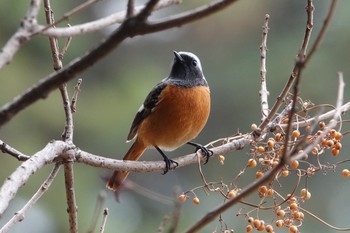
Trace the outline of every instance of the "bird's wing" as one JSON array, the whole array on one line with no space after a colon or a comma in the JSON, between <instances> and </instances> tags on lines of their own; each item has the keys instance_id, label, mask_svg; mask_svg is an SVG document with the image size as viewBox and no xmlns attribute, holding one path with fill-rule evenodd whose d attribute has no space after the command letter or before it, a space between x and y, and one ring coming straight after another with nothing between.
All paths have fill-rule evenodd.
<instances>
[{"instance_id":1,"label":"bird's wing","mask_svg":"<svg viewBox=\"0 0 350 233\"><path fill-rule=\"evenodd\" d=\"M164 88L167 86L167 83L162 81L153 88L146 98L143 104L138 111L134 119L129 133L127 139L129 141L133 139L136 136L139 125L141 124L146 117L150 115L154 108L157 104L159 100L159 97Z\"/></svg>"}]
</instances>

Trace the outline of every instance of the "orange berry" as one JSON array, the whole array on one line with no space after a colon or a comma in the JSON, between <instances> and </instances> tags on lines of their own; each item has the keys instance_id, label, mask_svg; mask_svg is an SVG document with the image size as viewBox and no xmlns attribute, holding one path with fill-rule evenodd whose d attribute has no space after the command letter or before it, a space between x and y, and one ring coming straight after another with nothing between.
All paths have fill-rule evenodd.
<instances>
[{"instance_id":1,"label":"orange berry","mask_svg":"<svg viewBox=\"0 0 350 233\"><path fill-rule=\"evenodd\" d=\"M291 203L289 207L290 207L291 210L297 210L298 208L298 204L294 202L292 203Z\"/></svg>"},{"instance_id":2,"label":"orange berry","mask_svg":"<svg viewBox=\"0 0 350 233\"><path fill-rule=\"evenodd\" d=\"M256 178L258 179L262 177L263 176L263 172L259 171L257 171L256 174Z\"/></svg>"},{"instance_id":3,"label":"orange berry","mask_svg":"<svg viewBox=\"0 0 350 233\"><path fill-rule=\"evenodd\" d=\"M342 148L342 144L340 142L336 142L334 146L334 148L340 150Z\"/></svg>"},{"instance_id":4,"label":"orange berry","mask_svg":"<svg viewBox=\"0 0 350 233\"><path fill-rule=\"evenodd\" d=\"M218 157L218 161L222 164L220 165L224 165L225 156L221 155L219 155Z\"/></svg>"},{"instance_id":5,"label":"orange berry","mask_svg":"<svg viewBox=\"0 0 350 233\"><path fill-rule=\"evenodd\" d=\"M334 141L332 140L327 140L326 145L329 147L333 147L334 145Z\"/></svg>"},{"instance_id":6,"label":"orange berry","mask_svg":"<svg viewBox=\"0 0 350 233\"><path fill-rule=\"evenodd\" d=\"M303 220L304 216L305 215L301 212L294 212L293 215L294 219Z\"/></svg>"},{"instance_id":7,"label":"orange berry","mask_svg":"<svg viewBox=\"0 0 350 233\"><path fill-rule=\"evenodd\" d=\"M233 190L229 191L229 193L227 195L228 200L229 199L233 199L235 196L236 198L237 192L238 191Z\"/></svg>"},{"instance_id":8,"label":"orange berry","mask_svg":"<svg viewBox=\"0 0 350 233\"><path fill-rule=\"evenodd\" d=\"M339 141L340 139L341 141L342 136L343 135L339 132L336 132L334 136L335 139Z\"/></svg>"},{"instance_id":9,"label":"orange berry","mask_svg":"<svg viewBox=\"0 0 350 233\"><path fill-rule=\"evenodd\" d=\"M289 170L283 170L281 175L284 177L288 176L289 174Z\"/></svg>"},{"instance_id":10,"label":"orange berry","mask_svg":"<svg viewBox=\"0 0 350 233\"><path fill-rule=\"evenodd\" d=\"M200 204L200 202L198 198L199 197L194 197L193 200L193 204L198 205Z\"/></svg>"},{"instance_id":11,"label":"orange berry","mask_svg":"<svg viewBox=\"0 0 350 233\"><path fill-rule=\"evenodd\" d=\"M274 159L272 163L272 167L276 167L279 163L279 159Z\"/></svg>"},{"instance_id":12,"label":"orange berry","mask_svg":"<svg viewBox=\"0 0 350 233\"><path fill-rule=\"evenodd\" d=\"M253 231L253 227L251 225L247 225L246 228L246 232L250 232Z\"/></svg>"},{"instance_id":13,"label":"orange berry","mask_svg":"<svg viewBox=\"0 0 350 233\"><path fill-rule=\"evenodd\" d=\"M255 131L256 129L257 131L258 126L257 125L253 123L252 125L251 123L251 130Z\"/></svg>"},{"instance_id":14,"label":"orange berry","mask_svg":"<svg viewBox=\"0 0 350 233\"><path fill-rule=\"evenodd\" d=\"M282 220L277 220L275 224L276 226L276 227L280 228L284 225L284 221Z\"/></svg>"},{"instance_id":15,"label":"orange berry","mask_svg":"<svg viewBox=\"0 0 350 233\"><path fill-rule=\"evenodd\" d=\"M265 148L262 146L258 146L260 147L256 147L258 148L256 149L259 154L261 154L265 152Z\"/></svg>"},{"instance_id":16,"label":"orange berry","mask_svg":"<svg viewBox=\"0 0 350 233\"><path fill-rule=\"evenodd\" d=\"M298 138L300 135L300 131L299 130L295 130L292 132L292 136L295 138Z\"/></svg>"},{"instance_id":17,"label":"orange berry","mask_svg":"<svg viewBox=\"0 0 350 233\"><path fill-rule=\"evenodd\" d=\"M298 231L298 230L297 226L293 225L292 224L289 228L290 233L297 233Z\"/></svg>"},{"instance_id":18,"label":"orange berry","mask_svg":"<svg viewBox=\"0 0 350 233\"><path fill-rule=\"evenodd\" d=\"M263 222L257 229L259 231L264 231L265 230L265 226Z\"/></svg>"},{"instance_id":19,"label":"orange berry","mask_svg":"<svg viewBox=\"0 0 350 233\"><path fill-rule=\"evenodd\" d=\"M249 217L248 220L249 223L252 224L253 224L254 218L253 217Z\"/></svg>"},{"instance_id":20,"label":"orange berry","mask_svg":"<svg viewBox=\"0 0 350 233\"><path fill-rule=\"evenodd\" d=\"M248 162L247 166L251 168L252 168L256 167L257 163L255 159L249 159Z\"/></svg>"},{"instance_id":21,"label":"orange berry","mask_svg":"<svg viewBox=\"0 0 350 233\"><path fill-rule=\"evenodd\" d=\"M273 148L275 144L275 140L273 138L269 138L267 142L267 146L270 148Z\"/></svg>"},{"instance_id":22,"label":"orange berry","mask_svg":"<svg viewBox=\"0 0 350 233\"><path fill-rule=\"evenodd\" d=\"M285 211L283 210L278 210L276 213L277 217L279 218L283 218L285 215Z\"/></svg>"},{"instance_id":23,"label":"orange berry","mask_svg":"<svg viewBox=\"0 0 350 233\"><path fill-rule=\"evenodd\" d=\"M319 152L318 148L316 147L314 147L311 152L312 154L317 155Z\"/></svg>"},{"instance_id":24,"label":"orange berry","mask_svg":"<svg viewBox=\"0 0 350 233\"><path fill-rule=\"evenodd\" d=\"M181 194L180 196L179 194L178 200L181 204L182 203L186 201L187 200L187 196L185 194Z\"/></svg>"},{"instance_id":25,"label":"orange berry","mask_svg":"<svg viewBox=\"0 0 350 233\"><path fill-rule=\"evenodd\" d=\"M289 118L284 118L282 121L283 124L287 124L289 122Z\"/></svg>"},{"instance_id":26,"label":"orange berry","mask_svg":"<svg viewBox=\"0 0 350 233\"><path fill-rule=\"evenodd\" d=\"M295 160L291 163L291 167L295 169L299 167L299 162L296 160Z\"/></svg>"},{"instance_id":27,"label":"orange berry","mask_svg":"<svg viewBox=\"0 0 350 233\"><path fill-rule=\"evenodd\" d=\"M321 143L323 146L327 146L327 141L329 141L325 138L323 138L321 139Z\"/></svg>"},{"instance_id":28,"label":"orange berry","mask_svg":"<svg viewBox=\"0 0 350 233\"><path fill-rule=\"evenodd\" d=\"M342 176L345 177L349 177L350 175L350 171L347 169L343 169L342 172Z\"/></svg>"},{"instance_id":29,"label":"orange berry","mask_svg":"<svg viewBox=\"0 0 350 233\"><path fill-rule=\"evenodd\" d=\"M331 151L334 156L337 156L339 154L339 150L335 148L334 149L333 147Z\"/></svg>"},{"instance_id":30,"label":"orange berry","mask_svg":"<svg viewBox=\"0 0 350 233\"><path fill-rule=\"evenodd\" d=\"M277 133L276 135L275 133L275 139L278 143L280 141L282 137L281 133Z\"/></svg>"},{"instance_id":31,"label":"orange berry","mask_svg":"<svg viewBox=\"0 0 350 233\"><path fill-rule=\"evenodd\" d=\"M265 194L267 191L268 190L266 186L260 186L259 188L259 192L263 194Z\"/></svg>"},{"instance_id":32,"label":"orange berry","mask_svg":"<svg viewBox=\"0 0 350 233\"><path fill-rule=\"evenodd\" d=\"M274 190L271 188L267 190L267 195L271 197L272 195L273 197Z\"/></svg>"},{"instance_id":33,"label":"orange berry","mask_svg":"<svg viewBox=\"0 0 350 233\"><path fill-rule=\"evenodd\" d=\"M273 228L272 225L269 224L268 226L267 224L265 228L266 232L271 233L273 232Z\"/></svg>"},{"instance_id":34,"label":"orange berry","mask_svg":"<svg viewBox=\"0 0 350 233\"><path fill-rule=\"evenodd\" d=\"M319 128L322 129L326 126L325 122L321 121L320 123L319 121Z\"/></svg>"},{"instance_id":35,"label":"orange berry","mask_svg":"<svg viewBox=\"0 0 350 233\"><path fill-rule=\"evenodd\" d=\"M331 129L329 132L329 136L332 138L336 138L335 137L336 130L335 129Z\"/></svg>"},{"instance_id":36,"label":"orange berry","mask_svg":"<svg viewBox=\"0 0 350 233\"><path fill-rule=\"evenodd\" d=\"M260 220L259 219L255 219L253 222L253 224L255 228L259 228L262 224Z\"/></svg>"},{"instance_id":37,"label":"orange berry","mask_svg":"<svg viewBox=\"0 0 350 233\"><path fill-rule=\"evenodd\" d=\"M301 189L300 194L303 199L308 200L311 198L311 194L306 188L302 188L304 189Z\"/></svg>"}]
</instances>

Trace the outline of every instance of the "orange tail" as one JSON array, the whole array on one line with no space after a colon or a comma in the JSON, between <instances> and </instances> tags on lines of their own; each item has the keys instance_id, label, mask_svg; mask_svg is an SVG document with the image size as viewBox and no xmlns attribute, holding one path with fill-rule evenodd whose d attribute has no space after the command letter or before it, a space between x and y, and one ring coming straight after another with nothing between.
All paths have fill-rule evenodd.
<instances>
[{"instance_id":1,"label":"orange tail","mask_svg":"<svg viewBox=\"0 0 350 233\"><path fill-rule=\"evenodd\" d=\"M114 171L113 175L111 177L106 185L107 188L115 192L118 192L122 184L127 177L129 173L130 172L124 171ZM146 147L143 143L136 139L136 140L131 147L124 157L123 160L131 160L135 161L139 159L143 153L145 151Z\"/></svg>"}]
</instances>

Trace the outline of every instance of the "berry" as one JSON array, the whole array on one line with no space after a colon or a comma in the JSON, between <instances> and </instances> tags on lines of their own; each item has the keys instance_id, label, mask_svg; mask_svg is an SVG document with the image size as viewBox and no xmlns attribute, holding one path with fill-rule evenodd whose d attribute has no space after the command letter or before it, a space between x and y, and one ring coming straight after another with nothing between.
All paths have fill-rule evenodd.
<instances>
[{"instance_id":1,"label":"berry","mask_svg":"<svg viewBox=\"0 0 350 233\"><path fill-rule=\"evenodd\" d=\"M249 159L248 162L247 166L251 168L252 168L256 167L257 163L255 159Z\"/></svg>"},{"instance_id":2,"label":"berry","mask_svg":"<svg viewBox=\"0 0 350 233\"><path fill-rule=\"evenodd\" d=\"M254 124L251 124L251 130L255 131L256 129L257 131L257 127L258 128L256 124L252 123Z\"/></svg>"},{"instance_id":3,"label":"berry","mask_svg":"<svg viewBox=\"0 0 350 233\"><path fill-rule=\"evenodd\" d=\"M263 176L263 172L259 171L257 171L256 174L256 178L258 179L262 177Z\"/></svg>"},{"instance_id":4,"label":"berry","mask_svg":"<svg viewBox=\"0 0 350 233\"><path fill-rule=\"evenodd\" d=\"M267 142L267 146L270 148L273 148L275 144L275 140L273 138L269 138Z\"/></svg>"},{"instance_id":5,"label":"berry","mask_svg":"<svg viewBox=\"0 0 350 233\"><path fill-rule=\"evenodd\" d=\"M298 232L298 228L294 225L291 225L289 228L290 233L297 233Z\"/></svg>"},{"instance_id":6,"label":"berry","mask_svg":"<svg viewBox=\"0 0 350 233\"><path fill-rule=\"evenodd\" d=\"M299 167L299 162L296 160L295 160L291 163L291 167L295 169Z\"/></svg>"},{"instance_id":7,"label":"berry","mask_svg":"<svg viewBox=\"0 0 350 233\"><path fill-rule=\"evenodd\" d=\"M300 135L300 131L299 130L295 130L292 132L292 136L295 138L298 138Z\"/></svg>"},{"instance_id":8,"label":"berry","mask_svg":"<svg viewBox=\"0 0 350 233\"><path fill-rule=\"evenodd\" d=\"M265 148L263 146L259 146L258 148L257 146L257 151L260 155L261 154L265 152Z\"/></svg>"},{"instance_id":9,"label":"berry","mask_svg":"<svg viewBox=\"0 0 350 233\"><path fill-rule=\"evenodd\" d=\"M276 227L280 228L284 225L284 221L282 220L277 220L275 224L276 226Z\"/></svg>"},{"instance_id":10,"label":"berry","mask_svg":"<svg viewBox=\"0 0 350 233\"><path fill-rule=\"evenodd\" d=\"M349 177L350 175L350 171L347 169L343 169L342 172L342 176L345 177Z\"/></svg>"},{"instance_id":11,"label":"berry","mask_svg":"<svg viewBox=\"0 0 350 233\"><path fill-rule=\"evenodd\" d=\"M302 188L304 189L301 189L300 194L303 199L308 200L311 198L311 194L306 188Z\"/></svg>"},{"instance_id":12,"label":"berry","mask_svg":"<svg viewBox=\"0 0 350 233\"><path fill-rule=\"evenodd\" d=\"M253 231L253 227L251 225L247 225L246 228L246 232L250 232Z\"/></svg>"},{"instance_id":13,"label":"berry","mask_svg":"<svg viewBox=\"0 0 350 233\"><path fill-rule=\"evenodd\" d=\"M289 175L289 171L287 170L283 170L281 175L284 177L288 176Z\"/></svg>"},{"instance_id":14,"label":"berry","mask_svg":"<svg viewBox=\"0 0 350 233\"><path fill-rule=\"evenodd\" d=\"M277 133L276 135L275 133L275 139L278 143L280 141L282 137L281 133Z\"/></svg>"},{"instance_id":15,"label":"berry","mask_svg":"<svg viewBox=\"0 0 350 233\"><path fill-rule=\"evenodd\" d=\"M236 197L237 193L235 190L231 190L227 195L228 200L229 199L234 199L232 198Z\"/></svg>"},{"instance_id":16,"label":"berry","mask_svg":"<svg viewBox=\"0 0 350 233\"><path fill-rule=\"evenodd\" d=\"M194 197L193 200L193 204L198 205L200 204L200 202L198 198L199 197Z\"/></svg>"},{"instance_id":17,"label":"berry","mask_svg":"<svg viewBox=\"0 0 350 233\"><path fill-rule=\"evenodd\" d=\"M185 194L181 194L180 196L179 194L178 200L181 204L182 203L186 201L187 200L187 196Z\"/></svg>"}]
</instances>

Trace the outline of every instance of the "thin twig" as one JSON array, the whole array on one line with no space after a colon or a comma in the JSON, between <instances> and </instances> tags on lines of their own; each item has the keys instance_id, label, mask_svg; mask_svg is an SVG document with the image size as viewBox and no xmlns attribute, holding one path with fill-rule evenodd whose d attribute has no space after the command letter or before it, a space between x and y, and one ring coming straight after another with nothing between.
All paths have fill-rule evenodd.
<instances>
[{"instance_id":1,"label":"thin twig","mask_svg":"<svg viewBox=\"0 0 350 233\"><path fill-rule=\"evenodd\" d=\"M40 8L41 0L31 0L27 11L21 23L21 26L17 30L6 43L2 49L0 49L0 70L6 65L10 63L15 55L23 44L29 40L35 27L37 23L37 18Z\"/></svg>"},{"instance_id":2,"label":"thin twig","mask_svg":"<svg viewBox=\"0 0 350 233\"><path fill-rule=\"evenodd\" d=\"M87 232L90 233L96 232L95 231L99 217L101 213L101 211L106 199L106 191L104 190L102 190L99 194L97 198L95 208L92 219L90 225L90 226Z\"/></svg>"},{"instance_id":3,"label":"thin twig","mask_svg":"<svg viewBox=\"0 0 350 233\"><path fill-rule=\"evenodd\" d=\"M105 208L103 213L103 217L102 224L100 229L100 233L104 233L105 226L107 222L107 220L109 213L108 208Z\"/></svg>"},{"instance_id":4,"label":"thin twig","mask_svg":"<svg viewBox=\"0 0 350 233\"><path fill-rule=\"evenodd\" d=\"M18 160L21 161L25 161L29 159L30 157L13 148L1 140L0 141L0 151L4 153L6 153L12 156Z\"/></svg>"},{"instance_id":5,"label":"thin twig","mask_svg":"<svg viewBox=\"0 0 350 233\"><path fill-rule=\"evenodd\" d=\"M262 32L262 42L260 48L261 51L260 56L261 66L260 70L261 88L259 93L261 101L262 122L268 115L269 111L268 99L269 93L267 89L266 72L266 66L267 46L267 39L269 28L268 22L270 16L266 13Z\"/></svg>"},{"instance_id":6,"label":"thin twig","mask_svg":"<svg viewBox=\"0 0 350 233\"><path fill-rule=\"evenodd\" d=\"M65 184L66 192L67 206L68 204L67 211L69 217L70 233L76 233L78 232L78 228L77 205L75 196L74 179L74 173L73 166L74 160L72 159L70 160L66 159L64 165Z\"/></svg>"},{"instance_id":7,"label":"thin twig","mask_svg":"<svg viewBox=\"0 0 350 233\"><path fill-rule=\"evenodd\" d=\"M43 35L49 36L62 37L66 37L75 36L102 30L107 27L116 24L122 24L125 20L125 15L128 13L124 10L99 19L85 23L71 26L72 27L56 28L49 28L43 26L37 26L38 28L35 33L39 33ZM162 0L154 7L154 11L162 9L176 4L180 4L182 0ZM135 7L134 15L138 14L146 5L140 5ZM46 28L48 29L43 31Z\"/></svg>"},{"instance_id":8,"label":"thin twig","mask_svg":"<svg viewBox=\"0 0 350 233\"><path fill-rule=\"evenodd\" d=\"M48 38L50 43L51 52L53 63L54 70L60 70L62 67L62 62L59 56L59 51L57 38L53 37L50 37ZM53 11L51 7L50 2L49 0L44 0L44 6L45 12L46 22L48 25L52 25L55 22L54 17Z\"/></svg>"},{"instance_id":9,"label":"thin twig","mask_svg":"<svg viewBox=\"0 0 350 233\"><path fill-rule=\"evenodd\" d=\"M288 93L290 89L296 78L297 74L296 72L298 68L296 62L296 65L293 70L288 81L282 91L278 97L269 114L259 127L260 129L264 129L268 124L274 116L278 110ZM313 51L309 53L303 61L304 62L303 66L307 66L306 65L314 54L313 50L314 51L317 48L320 42L324 36L327 29L329 25L329 22L332 16L335 9L335 4L336 0L333 0L333 1L328 11L328 13L325 19L325 22L322 27L317 37L318 38L314 43L312 47L312 48L316 47L315 48L310 50ZM306 36L311 34L308 32L312 29L309 27L313 25L314 24L309 24L309 22L308 22L306 27L304 39L303 41L302 46L298 55L298 57L302 57L304 56L299 54L304 54L304 53L307 49L308 42L305 42L304 40L310 40L310 38ZM308 14L312 13L313 7L307 7L307 12ZM308 20L312 19L310 18L312 17L308 16Z\"/></svg>"},{"instance_id":10,"label":"thin twig","mask_svg":"<svg viewBox=\"0 0 350 233\"><path fill-rule=\"evenodd\" d=\"M128 0L127 8L127 12L126 17L127 19L133 17L135 14L135 1L133 0Z\"/></svg>"},{"instance_id":11,"label":"thin twig","mask_svg":"<svg viewBox=\"0 0 350 233\"><path fill-rule=\"evenodd\" d=\"M32 197L22 208L21 210L17 211L15 215L0 229L0 232L5 233L9 231L15 224L23 220L26 214L42 196L47 191L54 180L59 170L61 165L60 163L56 163L53 169L50 174L44 182L39 189Z\"/></svg>"},{"instance_id":12,"label":"thin twig","mask_svg":"<svg viewBox=\"0 0 350 233\"><path fill-rule=\"evenodd\" d=\"M40 30L44 31L48 29L48 28L53 27L53 28L58 24L66 20L70 17L79 12L85 9L100 0L89 0L76 7L71 10L63 15L63 17L62 17L56 21L51 22L51 23Z\"/></svg>"},{"instance_id":13,"label":"thin twig","mask_svg":"<svg viewBox=\"0 0 350 233\"><path fill-rule=\"evenodd\" d=\"M77 108L76 107L77 103L78 95L80 91L80 88L82 81L81 77L80 79L78 79L77 83L74 87L74 91L72 95L71 105L71 109L72 113L75 113Z\"/></svg>"}]
</instances>

